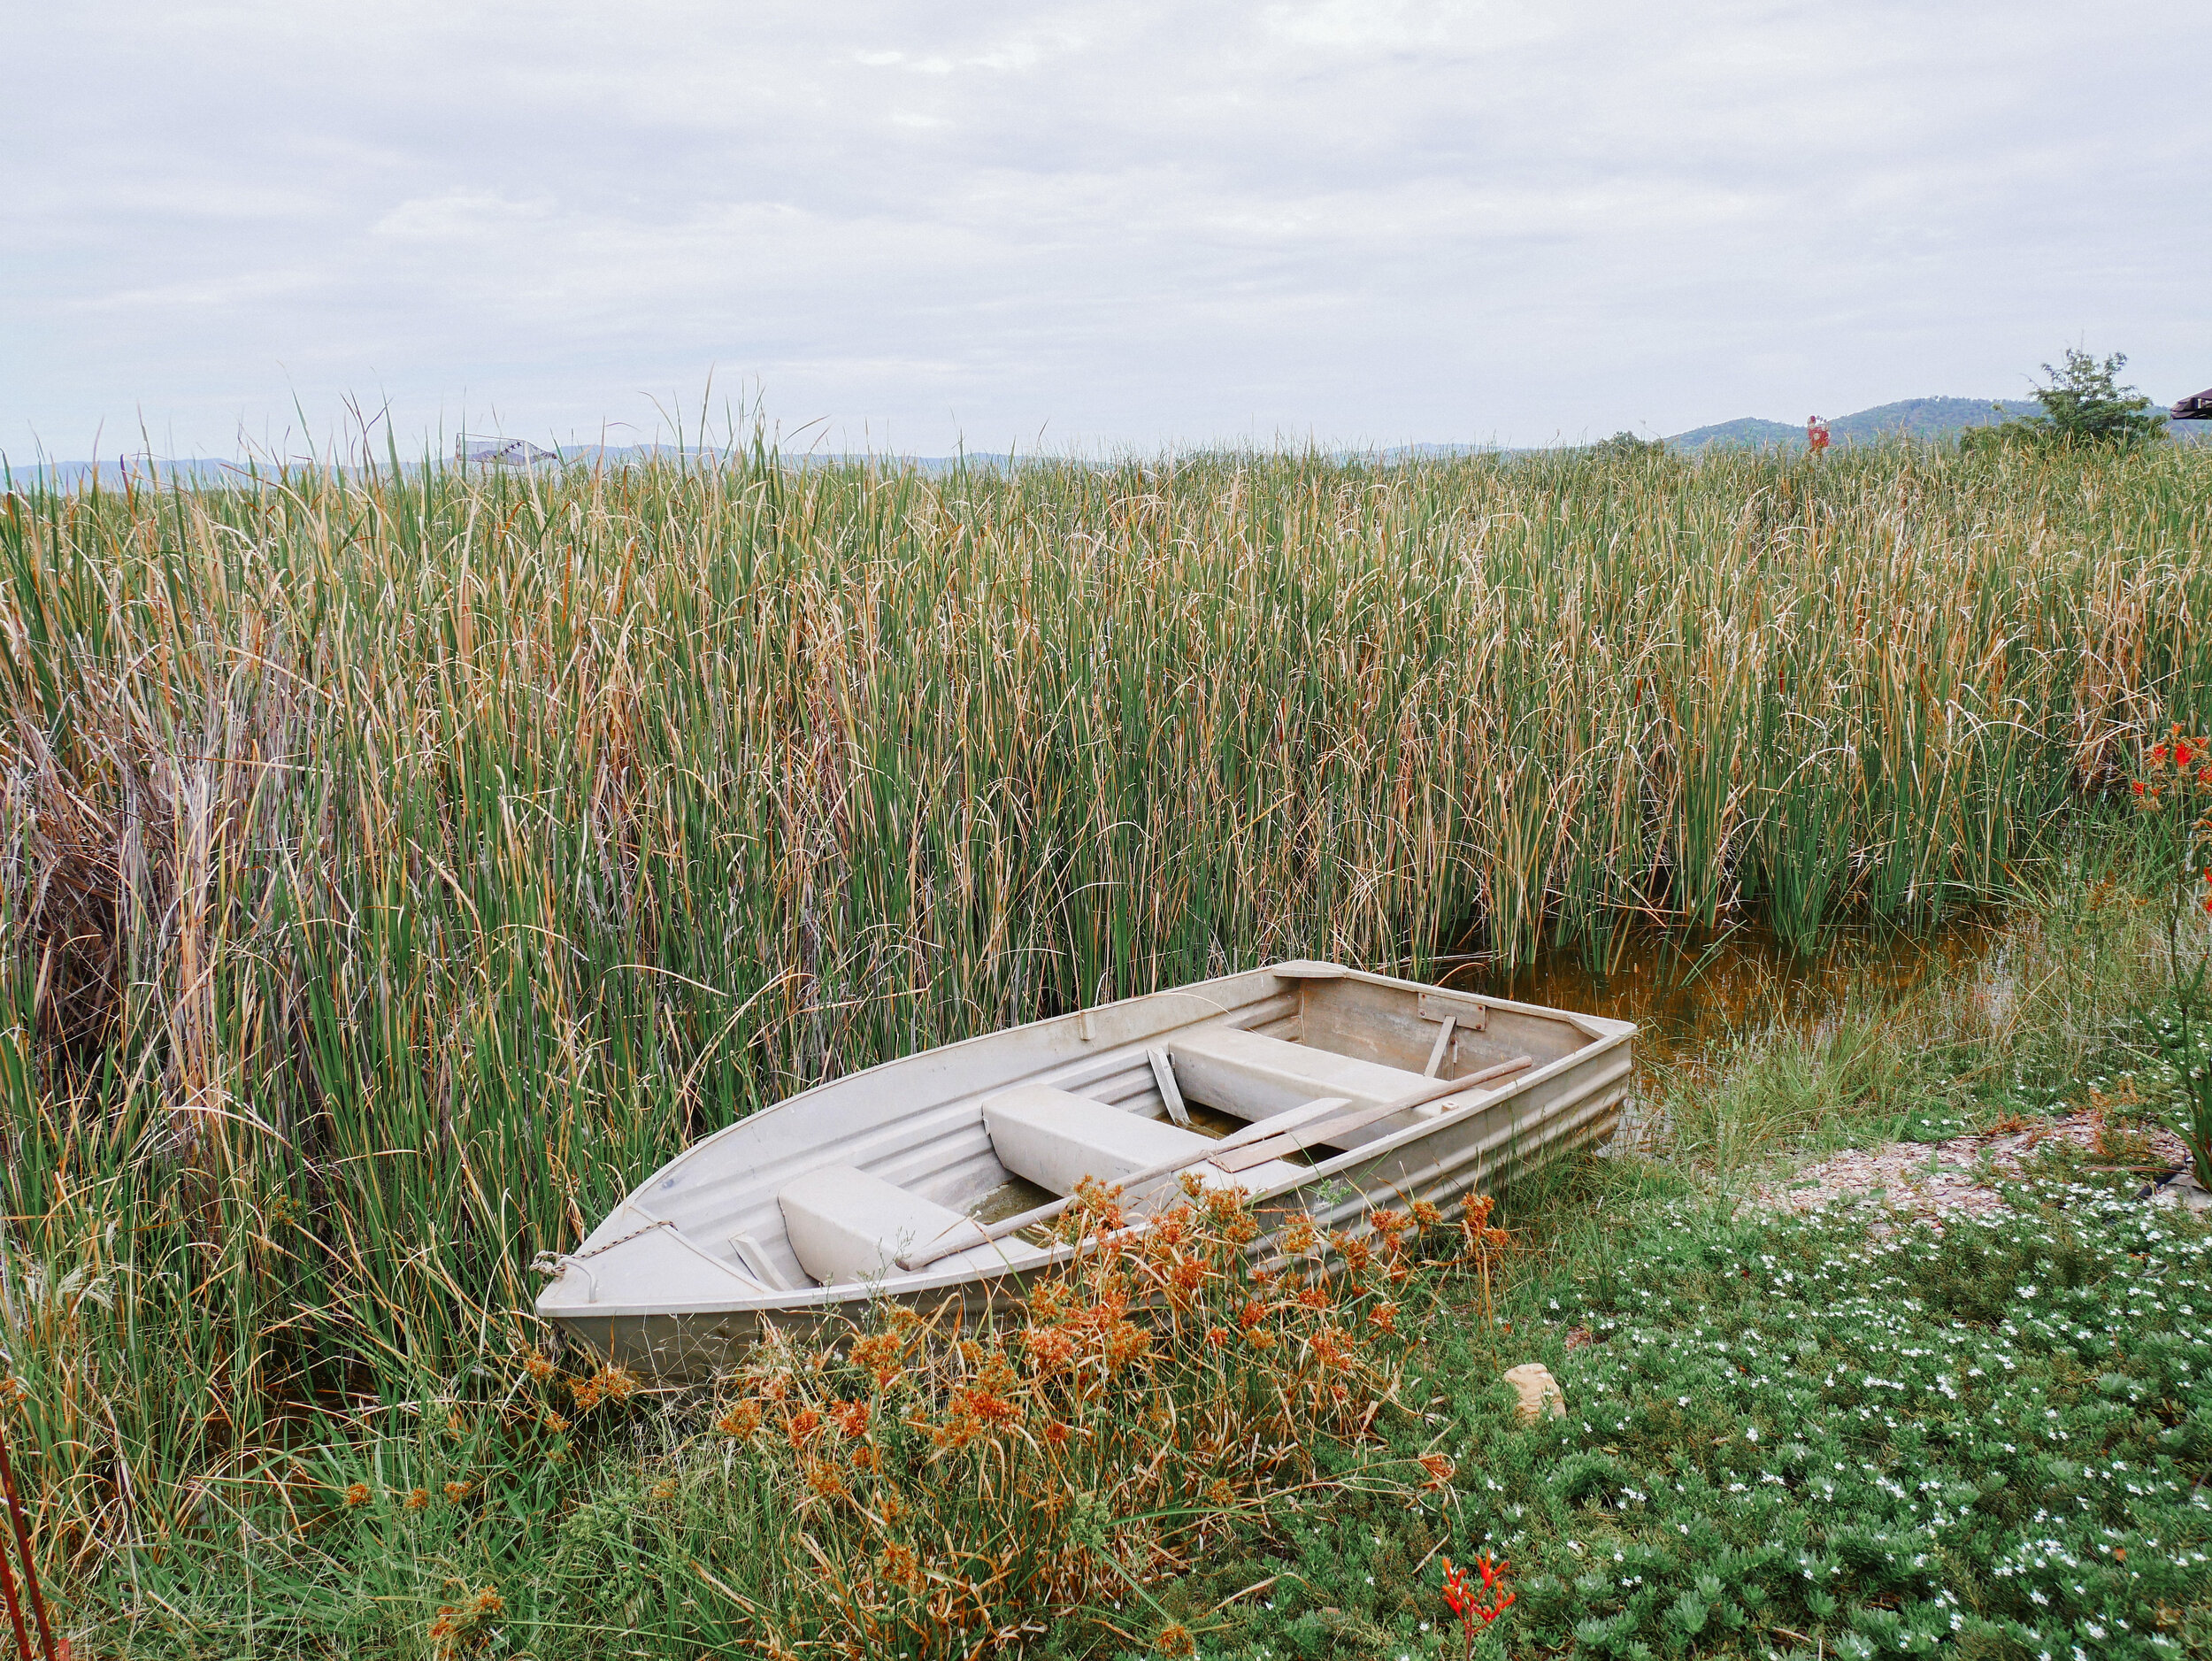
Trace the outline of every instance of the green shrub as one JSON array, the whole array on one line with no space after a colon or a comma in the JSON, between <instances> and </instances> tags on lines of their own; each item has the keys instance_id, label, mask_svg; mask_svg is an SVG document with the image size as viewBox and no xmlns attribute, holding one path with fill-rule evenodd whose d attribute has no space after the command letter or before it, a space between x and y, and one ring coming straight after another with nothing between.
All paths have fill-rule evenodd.
<instances>
[{"instance_id":1,"label":"green shrub","mask_svg":"<svg viewBox=\"0 0 2212 1661\"><path fill-rule=\"evenodd\" d=\"M2047 381L2032 394L2043 409L2040 415L1970 430L1962 439L1962 448L1988 453L2010 446L2030 445L2060 449L2121 449L2154 442L2167 436L2164 414L2152 412L2152 401L2132 388L2117 386L2116 376L2127 361L2125 354L2112 353L2101 360L2078 348L2068 348L2063 354L2063 367L2042 365Z\"/></svg>"}]
</instances>

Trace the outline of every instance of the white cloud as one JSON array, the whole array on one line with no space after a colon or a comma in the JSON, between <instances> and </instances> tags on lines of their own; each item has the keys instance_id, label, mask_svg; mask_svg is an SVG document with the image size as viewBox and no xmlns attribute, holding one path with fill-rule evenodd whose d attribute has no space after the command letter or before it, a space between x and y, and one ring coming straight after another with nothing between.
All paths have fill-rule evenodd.
<instances>
[{"instance_id":1,"label":"white cloud","mask_svg":"<svg viewBox=\"0 0 2212 1661\"><path fill-rule=\"evenodd\" d=\"M74 452L135 411L188 450L360 393L418 429L495 403L509 430L557 437L653 418L650 399L758 375L772 411L837 435L932 451L1030 439L1132 445L1306 433L1348 441L1544 439L1938 393L2009 395L2067 340L2127 350L2145 387L2167 397L2212 381L2212 327L2195 277L2212 260L2211 134L2189 121L2212 16L2164 4L632 4L162 7L89 0L15 26L17 59L71 67L13 81L0 134L18 169L0 216L0 447Z\"/></svg>"},{"instance_id":2,"label":"white cloud","mask_svg":"<svg viewBox=\"0 0 2212 1661\"><path fill-rule=\"evenodd\" d=\"M558 209L549 196L518 202L490 190L454 188L434 196L403 201L369 226L369 235L421 242L491 242L553 220Z\"/></svg>"}]
</instances>

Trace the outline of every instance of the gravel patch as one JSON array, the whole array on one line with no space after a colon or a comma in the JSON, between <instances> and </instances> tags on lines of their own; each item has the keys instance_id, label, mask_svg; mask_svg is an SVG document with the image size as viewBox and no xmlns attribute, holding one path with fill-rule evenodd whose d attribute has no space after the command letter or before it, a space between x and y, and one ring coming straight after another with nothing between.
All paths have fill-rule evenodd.
<instances>
[{"instance_id":1,"label":"gravel patch","mask_svg":"<svg viewBox=\"0 0 2212 1661\"><path fill-rule=\"evenodd\" d=\"M2093 1106L2058 1119L1987 1134L1963 1135L1937 1143L1887 1142L1873 1149L1843 1151L1805 1167L1786 1181L1755 1188L1752 1202L1763 1209L1805 1212L1842 1200L1875 1201L1907 1216L1990 1216L2006 1208L1993 1183L2019 1178L2026 1162L2037 1150L2068 1142L2093 1157L2101 1155L2139 1167L2144 1162L2139 1137L2148 1139L2152 1168L2139 1171L2147 1186L2189 1163L2180 1140L2164 1130L2130 1131L2131 1155L2119 1156L2108 1148L2105 1112Z\"/></svg>"}]
</instances>

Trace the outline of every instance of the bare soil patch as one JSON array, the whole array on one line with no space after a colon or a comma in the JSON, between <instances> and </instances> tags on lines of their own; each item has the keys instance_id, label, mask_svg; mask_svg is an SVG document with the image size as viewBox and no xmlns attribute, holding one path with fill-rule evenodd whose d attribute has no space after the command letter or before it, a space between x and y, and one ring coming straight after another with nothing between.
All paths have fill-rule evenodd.
<instances>
[{"instance_id":1,"label":"bare soil patch","mask_svg":"<svg viewBox=\"0 0 2212 1661\"><path fill-rule=\"evenodd\" d=\"M2132 1172L2150 1185L2189 1163L2179 1139L2162 1129L2114 1127L2101 1105L2092 1105L2059 1119L2008 1125L1990 1133L1966 1134L1939 1142L1890 1142L1871 1149L1846 1150L1804 1167L1788 1180L1755 1189L1754 1203L1767 1209L1804 1212L1841 1200L1877 1201L1901 1213L1939 1219L1947 1215L1990 1216L2006 1208L1995 1183L2020 1179L2038 1153L2073 1150L2092 1166Z\"/></svg>"}]
</instances>

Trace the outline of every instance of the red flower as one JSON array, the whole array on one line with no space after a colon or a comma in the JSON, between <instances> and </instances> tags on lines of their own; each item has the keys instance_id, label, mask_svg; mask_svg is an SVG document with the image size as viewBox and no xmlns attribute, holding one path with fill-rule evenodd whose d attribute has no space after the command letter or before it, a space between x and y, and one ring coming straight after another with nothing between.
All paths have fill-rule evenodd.
<instances>
[{"instance_id":1,"label":"red flower","mask_svg":"<svg viewBox=\"0 0 2212 1661\"><path fill-rule=\"evenodd\" d=\"M2170 753L2169 746L2162 742L2152 749L2149 752L2149 758L2154 765L2162 765L2166 763Z\"/></svg>"},{"instance_id":2,"label":"red flower","mask_svg":"<svg viewBox=\"0 0 2212 1661\"><path fill-rule=\"evenodd\" d=\"M1466 1571L1455 1566L1447 1556L1442 1560L1444 1573L1442 1591L1445 1601L1453 1614L1463 1617L1471 1598L1466 1581Z\"/></svg>"},{"instance_id":3,"label":"red flower","mask_svg":"<svg viewBox=\"0 0 2212 1661\"><path fill-rule=\"evenodd\" d=\"M1494 1563L1486 1553L1479 1557L1475 1565L1481 1577L1481 1593L1489 1595L1487 1600L1469 1586L1466 1570L1455 1566L1448 1557L1443 1559L1444 1574L1443 1593L1448 1609L1462 1621L1467 1652L1471 1656L1478 1626L1487 1627L1515 1602L1515 1594L1500 1584L1510 1572L1509 1563Z\"/></svg>"},{"instance_id":4,"label":"red flower","mask_svg":"<svg viewBox=\"0 0 2212 1661\"><path fill-rule=\"evenodd\" d=\"M2132 783L2132 791L2139 797L2144 796L2146 789L2146 784L2139 780Z\"/></svg>"},{"instance_id":5,"label":"red flower","mask_svg":"<svg viewBox=\"0 0 2212 1661\"><path fill-rule=\"evenodd\" d=\"M2195 752L2187 741L2177 741L2173 747L2173 759L2177 767L2185 768L2189 765Z\"/></svg>"}]
</instances>

